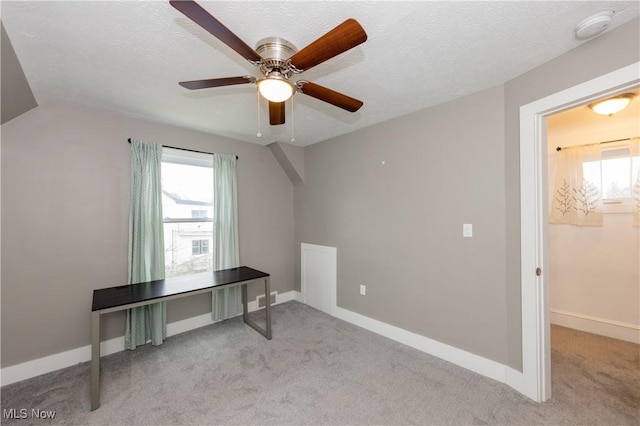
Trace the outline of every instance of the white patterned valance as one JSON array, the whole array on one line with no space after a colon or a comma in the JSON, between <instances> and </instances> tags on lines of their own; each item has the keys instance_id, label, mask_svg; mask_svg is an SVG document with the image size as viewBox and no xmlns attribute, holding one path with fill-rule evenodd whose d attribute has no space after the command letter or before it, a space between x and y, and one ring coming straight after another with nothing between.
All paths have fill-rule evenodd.
<instances>
[{"instance_id":1,"label":"white patterned valance","mask_svg":"<svg viewBox=\"0 0 640 426\"><path fill-rule=\"evenodd\" d=\"M600 182L592 182L584 178L583 163L600 164L601 155L599 145L595 144L576 147L563 148L558 154L558 160L555 185L549 221L553 224L570 224L582 226L602 226L603 221L602 206L602 199L600 191Z\"/></svg>"}]
</instances>

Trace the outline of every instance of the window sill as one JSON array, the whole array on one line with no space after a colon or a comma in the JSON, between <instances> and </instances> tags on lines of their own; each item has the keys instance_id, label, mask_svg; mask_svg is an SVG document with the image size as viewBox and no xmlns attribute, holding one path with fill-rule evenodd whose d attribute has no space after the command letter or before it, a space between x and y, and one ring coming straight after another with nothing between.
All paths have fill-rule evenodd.
<instances>
[{"instance_id":1,"label":"window sill","mask_svg":"<svg viewBox=\"0 0 640 426\"><path fill-rule=\"evenodd\" d=\"M628 200L619 201L603 202L603 213L608 214L629 214L633 213L633 207L632 200L626 201Z\"/></svg>"}]
</instances>

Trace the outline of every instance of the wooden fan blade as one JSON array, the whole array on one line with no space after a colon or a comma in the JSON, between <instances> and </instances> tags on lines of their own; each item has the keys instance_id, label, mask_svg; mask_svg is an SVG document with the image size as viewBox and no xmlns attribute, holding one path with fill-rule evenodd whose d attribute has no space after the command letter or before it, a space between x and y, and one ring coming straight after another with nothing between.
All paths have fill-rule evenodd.
<instances>
[{"instance_id":1,"label":"wooden fan blade","mask_svg":"<svg viewBox=\"0 0 640 426\"><path fill-rule=\"evenodd\" d=\"M301 71L307 70L356 46L367 40L367 34L358 22L354 19L348 19L333 29L293 55L290 59L291 64L296 68Z\"/></svg>"},{"instance_id":2,"label":"wooden fan blade","mask_svg":"<svg viewBox=\"0 0 640 426\"><path fill-rule=\"evenodd\" d=\"M297 84L298 90L302 93L310 96L351 112L356 112L363 105L362 101L332 90L314 83L302 81L298 81Z\"/></svg>"},{"instance_id":3,"label":"wooden fan blade","mask_svg":"<svg viewBox=\"0 0 640 426\"><path fill-rule=\"evenodd\" d=\"M251 83L255 82L255 78L251 76L244 76L240 77L233 77L221 78L198 80L179 82L181 86L190 90L194 90L208 88L242 84Z\"/></svg>"},{"instance_id":4,"label":"wooden fan blade","mask_svg":"<svg viewBox=\"0 0 640 426\"><path fill-rule=\"evenodd\" d=\"M271 125L280 125L285 123L285 102L278 102L278 103L269 101L269 117Z\"/></svg>"},{"instance_id":5,"label":"wooden fan blade","mask_svg":"<svg viewBox=\"0 0 640 426\"><path fill-rule=\"evenodd\" d=\"M261 56L245 43L231 31L199 5L195 2L190 0L171 0L170 3L173 7L182 13L187 17L220 40L247 60L257 62L261 60Z\"/></svg>"}]
</instances>

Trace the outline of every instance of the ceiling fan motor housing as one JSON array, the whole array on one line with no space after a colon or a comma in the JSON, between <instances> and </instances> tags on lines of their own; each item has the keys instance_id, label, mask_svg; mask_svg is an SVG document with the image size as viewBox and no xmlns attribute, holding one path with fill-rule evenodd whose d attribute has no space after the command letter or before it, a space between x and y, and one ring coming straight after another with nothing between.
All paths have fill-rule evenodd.
<instances>
[{"instance_id":1,"label":"ceiling fan motor housing","mask_svg":"<svg viewBox=\"0 0 640 426\"><path fill-rule=\"evenodd\" d=\"M263 59L259 64L261 72L266 76L273 72L277 72L288 79L294 71L288 62L289 58L299 50L290 42L282 38L276 37L269 37L261 40L257 43L255 50Z\"/></svg>"}]
</instances>

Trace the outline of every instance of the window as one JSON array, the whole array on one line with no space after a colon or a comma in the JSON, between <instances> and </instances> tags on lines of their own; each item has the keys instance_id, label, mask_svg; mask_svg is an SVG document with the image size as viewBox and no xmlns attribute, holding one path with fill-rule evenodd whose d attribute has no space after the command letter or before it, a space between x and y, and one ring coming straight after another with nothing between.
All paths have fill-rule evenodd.
<instances>
[{"instance_id":1,"label":"window","mask_svg":"<svg viewBox=\"0 0 640 426\"><path fill-rule=\"evenodd\" d=\"M213 156L206 154L202 154L168 148L163 148L162 169L162 181L165 252L165 273L166 277L190 274L213 270L213 254L210 248L213 243Z\"/></svg>"},{"instance_id":2,"label":"window","mask_svg":"<svg viewBox=\"0 0 640 426\"><path fill-rule=\"evenodd\" d=\"M640 157L636 156L631 157L629 146L620 146L601 150L602 157L600 161L583 162L583 170L584 178L590 182L594 182L600 191L605 208L605 212L626 212L631 210L625 206L631 206L633 202L633 188L640 170Z\"/></svg>"},{"instance_id":3,"label":"window","mask_svg":"<svg viewBox=\"0 0 640 426\"><path fill-rule=\"evenodd\" d=\"M193 240L192 243L192 255L196 255L207 254L209 253L209 240Z\"/></svg>"}]
</instances>

